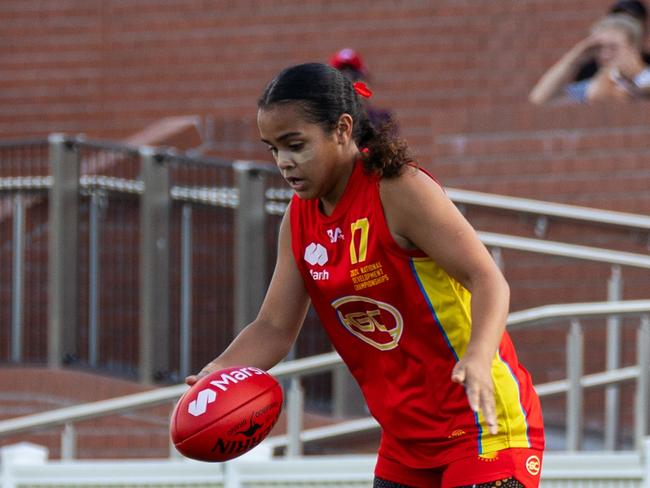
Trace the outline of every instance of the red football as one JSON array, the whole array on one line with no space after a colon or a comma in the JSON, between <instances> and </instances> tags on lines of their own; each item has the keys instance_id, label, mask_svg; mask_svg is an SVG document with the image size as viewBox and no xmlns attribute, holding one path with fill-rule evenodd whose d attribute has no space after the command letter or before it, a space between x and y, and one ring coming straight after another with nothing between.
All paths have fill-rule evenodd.
<instances>
[{"instance_id":1,"label":"red football","mask_svg":"<svg viewBox=\"0 0 650 488\"><path fill-rule=\"evenodd\" d=\"M251 367L233 367L214 372L201 378L180 398L173 411L170 428L171 438L177 450L185 456L196 460L216 462L226 461L242 455L260 443L269 433L277 421L282 407L283 395L281 387L274 377L259 368Z\"/></svg>"}]
</instances>

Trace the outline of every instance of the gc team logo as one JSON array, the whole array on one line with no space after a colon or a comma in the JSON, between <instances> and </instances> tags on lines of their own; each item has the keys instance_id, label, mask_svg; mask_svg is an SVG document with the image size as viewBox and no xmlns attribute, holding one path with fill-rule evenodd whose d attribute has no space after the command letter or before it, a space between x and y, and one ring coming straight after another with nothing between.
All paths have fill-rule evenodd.
<instances>
[{"instance_id":1,"label":"gc team logo","mask_svg":"<svg viewBox=\"0 0 650 488\"><path fill-rule=\"evenodd\" d=\"M403 319L399 311L391 305L383 302L360 296L348 296L335 300L332 304L342 325L351 333L366 343L382 351L393 349L397 347L403 331Z\"/></svg>"},{"instance_id":2,"label":"gc team logo","mask_svg":"<svg viewBox=\"0 0 650 488\"><path fill-rule=\"evenodd\" d=\"M539 474L541 467L541 463L539 457L535 455L530 455L526 461L526 469L531 475L536 476Z\"/></svg>"}]
</instances>

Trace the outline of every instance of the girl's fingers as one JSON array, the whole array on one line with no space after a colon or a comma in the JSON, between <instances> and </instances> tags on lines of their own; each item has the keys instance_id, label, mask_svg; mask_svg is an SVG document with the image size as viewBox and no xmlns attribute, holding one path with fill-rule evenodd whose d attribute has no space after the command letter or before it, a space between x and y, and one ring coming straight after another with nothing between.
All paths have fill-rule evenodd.
<instances>
[{"instance_id":1,"label":"girl's fingers","mask_svg":"<svg viewBox=\"0 0 650 488\"><path fill-rule=\"evenodd\" d=\"M482 387L470 374L469 378L465 368L457 365L452 372L451 379L453 382L464 385L466 394L470 408L474 412L481 412L488 426L488 431L492 434L496 434L498 430L496 411L493 390L489 387Z\"/></svg>"},{"instance_id":2,"label":"girl's fingers","mask_svg":"<svg viewBox=\"0 0 650 488\"><path fill-rule=\"evenodd\" d=\"M480 407L480 394L478 389L473 385L467 385L466 392L468 400L470 407L474 412L478 412Z\"/></svg>"},{"instance_id":3,"label":"girl's fingers","mask_svg":"<svg viewBox=\"0 0 650 488\"><path fill-rule=\"evenodd\" d=\"M189 385L190 386L194 385L199 379L206 375L210 373L210 371L203 370L198 373L198 374L194 375L190 375L185 378L185 383Z\"/></svg>"},{"instance_id":4,"label":"girl's fingers","mask_svg":"<svg viewBox=\"0 0 650 488\"><path fill-rule=\"evenodd\" d=\"M458 383L459 384L463 384L465 381L466 377L465 370L462 368L457 367L453 370L451 378L452 382Z\"/></svg>"},{"instance_id":5,"label":"girl's fingers","mask_svg":"<svg viewBox=\"0 0 650 488\"><path fill-rule=\"evenodd\" d=\"M495 407L493 393L489 392L483 397L482 408L482 412L488 426L488 429L491 434L496 434L498 431L498 427Z\"/></svg>"}]
</instances>

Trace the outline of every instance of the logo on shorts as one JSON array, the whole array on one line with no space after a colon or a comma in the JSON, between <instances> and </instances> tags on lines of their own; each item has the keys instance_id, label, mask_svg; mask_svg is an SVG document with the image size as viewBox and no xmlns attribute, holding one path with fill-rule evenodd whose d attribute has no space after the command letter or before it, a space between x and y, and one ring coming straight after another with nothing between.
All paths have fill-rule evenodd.
<instances>
[{"instance_id":1,"label":"logo on shorts","mask_svg":"<svg viewBox=\"0 0 650 488\"><path fill-rule=\"evenodd\" d=\"M499 453L500 452L496 451L491 453L480 454L478 457L479 461L488 462L494 462L498 460L499 458Z\"/></svg>"},{"instance_id":2,"label":"logo on shorts","mask_svg":"<svg viewBox=\"0 0 650 488\"><path fill-rule=\"evenodd\" d=\"M467 433L463 430L461 429L457 429L453 431L452 431L450 435L448 437L449 439L459 437L464 435Z\"/></svg>"},{"instance_id":3,"label":"logo on shorts","mask_svg":"<svg viewBox=\"0 0 650 488\"><path fill-rule=\"evenodd\" d=\"M526 461L526 468L529 473L534 476L536 476L540 473L541 463L539 457L535 455L530 455Z\"/></svg>"}]
</instances>

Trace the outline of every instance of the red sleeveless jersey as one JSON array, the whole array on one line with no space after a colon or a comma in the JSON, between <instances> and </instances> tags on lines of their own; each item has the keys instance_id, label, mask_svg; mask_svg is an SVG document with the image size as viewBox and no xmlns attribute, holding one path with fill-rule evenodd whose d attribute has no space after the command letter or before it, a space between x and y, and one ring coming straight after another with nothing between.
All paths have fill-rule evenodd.
<instances>
[{"instance_id":1,"label":"red sleeveless jersey","mask_svg":"<svg viewBox=\"0 0 650 488\"><path fill-rule=\"evenodd\" d=\"M294 195L291 204L292 251L313 305L334 346L360 385L371 413L383 428L380 454L415 468L435 467L472 454L485 454L512 447L544 449L544 438L540 405L527 371L519 364L510 337L505 333L492 365L499 433L490 435L484 417L471 411L463 387L450 380L453 367L466 350L471 330L470 293L421 251L405 251L395 242L387 226L379 194L379 178L364 171L361 163L356 163L344 193L330 217L321 213L318 199L303 200Z\"/></svg>"}]
</instances>

